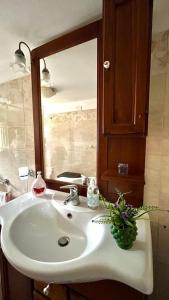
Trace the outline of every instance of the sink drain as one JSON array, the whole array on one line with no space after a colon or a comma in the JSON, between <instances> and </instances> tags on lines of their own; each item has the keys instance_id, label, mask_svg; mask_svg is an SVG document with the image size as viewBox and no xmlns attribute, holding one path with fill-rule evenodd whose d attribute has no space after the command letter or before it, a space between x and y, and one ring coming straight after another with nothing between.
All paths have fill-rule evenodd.
<instances>
[{"instance_id":1,"label":"sink drain","mask_svg":"<svg viewBox=\"0 0 169 300\"><path fill-rule=\"evenodd\" d=\"M65 236L61 237L58 239L58 245L62 247L64 247L68 245L70 241L70 238Z\"/></svg>"}]
</instances>

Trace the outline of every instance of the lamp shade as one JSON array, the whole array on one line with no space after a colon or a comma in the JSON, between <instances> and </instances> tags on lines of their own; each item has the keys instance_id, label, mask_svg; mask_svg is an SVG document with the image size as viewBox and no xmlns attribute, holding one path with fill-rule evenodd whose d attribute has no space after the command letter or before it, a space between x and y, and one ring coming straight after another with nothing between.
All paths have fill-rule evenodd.
<instances>
[{"instance_id":1,"label":"lamp shade","mask_svg":"<svg viewBox=\"0 0 169 300\"><path fill-rule=\"evenodd\" d=\"M18 66L25 67L26 65L26 59L24 54L22 50L20 49L19 49L15 51L14 59L14 63L20 65Z\"/></svg>"},{"instance_id":2,"label":"lamp shade","mask_svg":"<svg viewBox=\"0 0 169 300\"><path fill-rule=\"evenodd\" d=\"M47 82L51 81L50 80L50 75L49 71L45 66L42 71L42 81Z\"/></svg>"},{"instance_id":3,"label":"lamp shade","mask_svg":"<svg viewBox=\"0 0 169 300\"><path fill-rule=\"evenodd\" d=\"M18 72L27 73L28 71L26 67L26 59L24 54L22 50L21 49L17 49L15 52L14 56L14 60L13 63L10 64L10 65L15 72Z\"/></svg>"}]
</instances>

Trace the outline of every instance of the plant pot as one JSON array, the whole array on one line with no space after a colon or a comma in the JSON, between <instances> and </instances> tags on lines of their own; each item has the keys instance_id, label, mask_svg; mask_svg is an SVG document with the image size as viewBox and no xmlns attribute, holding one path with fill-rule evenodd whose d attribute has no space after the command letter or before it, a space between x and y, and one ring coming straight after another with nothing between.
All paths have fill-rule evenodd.
<instances>
[{"instance_id":1,"label":"plant pot","mask_svg":"<svg viewBox=\"0 0 169 300\"><path fill-rule=\"evenodd\" d=\"M133 245L133 243L136 239L137 233L137 229L136 222L132 222L133 226L126 226L121 228L117 226L111 225L111 233L116 241L117 245L121 248L126 250L131 248Z\"/></svg>"}]
</instances>

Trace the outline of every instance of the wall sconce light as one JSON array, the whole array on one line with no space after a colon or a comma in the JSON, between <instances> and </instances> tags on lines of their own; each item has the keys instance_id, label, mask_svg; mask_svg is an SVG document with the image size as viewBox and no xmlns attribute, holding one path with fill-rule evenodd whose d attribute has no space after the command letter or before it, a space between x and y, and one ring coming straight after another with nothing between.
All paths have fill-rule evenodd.
<instances>
[{"instance_id":1,"label":"wall sconce light","mask_svg":"<svg viewBox=\"0 0 169 300\"><path fill-rule=\"evenodd\" d=\"M31 56L31 50L27 43L26 43L22 41L20 42L19 43L19 48L15 51L14 58L14 62L10 64L10 65L15 72L30 73L30 69L26 67L26 58L24 53L21 49L21 45L25 45L28 49ZM44 67L42 71L42 81L48 83L49 83L50 79L50 73L46 66L46 63L44 58L43 57Z\"/></svg>"},{"instance_id":2,"label":"wall sconce light","mask_svg":"<svg viewBox=\"0 0 169 300\"><path fill-rule=\"evenodd\" d=\"M14 58L13 64L12 62L10 65L11 68L12 66L12 69L16 72L29 73L30 71L26 66L26 59L24 54L22 50L21 49L21 45L24 44L28 49L30 54L31 51L29 47L26 43L21 41L19 44L19 48L15 51Z\"/></svg>"},{"instance_id":3,"label":"wall sconce light","mask_svg":"<svg viewBox=\"0 0 169 300\"><path fill-rule=\"evenodd\" d=\"M43 81L48 83L50 80L50 73L46 66L46 62L45 61L43 57L44 67L42 70L42 81Z\"/></svg>"}]
</instances>

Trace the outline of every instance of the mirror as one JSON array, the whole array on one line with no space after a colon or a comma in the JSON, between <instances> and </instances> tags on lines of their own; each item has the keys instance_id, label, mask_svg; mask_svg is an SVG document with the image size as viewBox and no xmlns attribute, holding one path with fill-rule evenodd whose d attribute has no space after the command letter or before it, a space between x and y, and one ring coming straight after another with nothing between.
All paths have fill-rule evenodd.
<instances>
[{"instance_id":1,"label":"mirror","mask_svg":"<svg viewBox=\"0 0 169 300\"><path fill-rule=\"evenodd\" d=\"M96 156L97 134L97 39L89 41L57 53L46 58L45 59L47 67L50 72L50 82L45 82L41 79L42 122L43 130L44 173L46 178L79 184L85 184L88 177L96 177Z\"/></svg>"},{"instance_id":2,"label":"mirror","mask_svg":"<svg viewBox=\"0 0 169 300\"><path fill-rule=\"evenodd\" d=\"M59 187L65 183L71 183L79 185L79 190L81 194L85 194L86 189L86 185L90 177L96 177L97 161L97 135L98 130L97 125L97 90L97 77L98 55L97 51L98 47L98 40L100 35L101 21L97 21L67 34L35 49L31 53L32 82L33 102L35 145L35 154L36 170L42 170L48 188L59 189ZM44 66L44 58L47 68L50 73L50 80L46 81L41 77L42 70Z\"/></svg>"}]
</instances>

